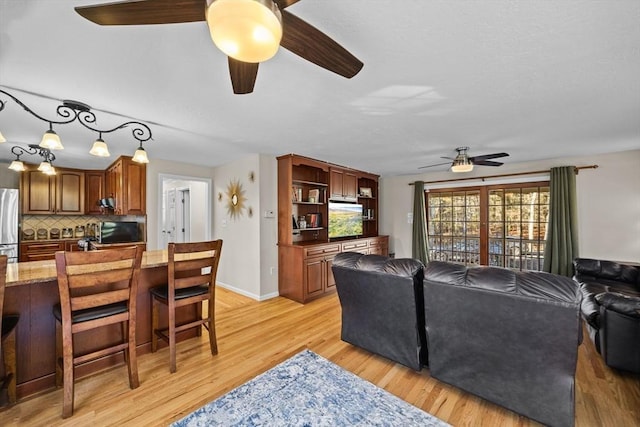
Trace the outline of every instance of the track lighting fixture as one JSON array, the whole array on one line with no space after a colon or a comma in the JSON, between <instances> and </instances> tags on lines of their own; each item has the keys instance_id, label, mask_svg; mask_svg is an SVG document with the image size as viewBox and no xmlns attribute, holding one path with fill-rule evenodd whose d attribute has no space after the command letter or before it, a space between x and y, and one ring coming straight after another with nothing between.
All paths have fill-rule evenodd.
<instances>
[{"instance_id":1,"label":"track lighting fixture","mask_svg":"<svg viewBox=\"0 0 640 427\"><path fill-rule=\"evenodd\" d=\"M39 168L43 173L56 174L52 164L56 157L50 152L54 150L60 150L64 148L58 135L53 129L53 125L65 125L76 121L89 130L98 133L98 137L95 141L89 153L96 156L103 157L111 156L107 146L101 135L129 127L132 129L132 136L140 143L132 160L142 163L148 163L149 161L145 151L142 147L142 143L152 139L151 129L146 124L136 121L128 121L110 129L99 129L95 127L96 117L89 106L78 101L64 100L56 109L58 120L50 120L39 115L10 93L0 89L0 94L8 96L30 114L40 120L48 123L49 129L45 132L39 145L31 144L26 148L19 146L14 146L11 151L17 157L8 168L18 171L24 170L24 165L19 157L24 154L39 155L44 158ZM6 106L8 101L0 100L0 113ZM0 143L6 142L5 137L0 132Z\"/></svg>"}]
</instances>

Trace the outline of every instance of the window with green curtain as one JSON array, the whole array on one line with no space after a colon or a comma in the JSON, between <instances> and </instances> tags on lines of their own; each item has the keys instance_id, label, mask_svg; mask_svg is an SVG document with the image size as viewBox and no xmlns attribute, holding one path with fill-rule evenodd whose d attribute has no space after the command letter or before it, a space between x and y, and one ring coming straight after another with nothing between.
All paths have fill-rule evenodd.
<instances>
[{"instance_id":1,"label":"window with green curtain","mask_svg":"<svg viewBox=\"0 0 640 427\"><path fill-rule=\"evenodd\" d=\"M573 273L572 260L578 256L577 200L576 189L576 166L552 167L550 173L550 206L549 221L544 254L544 271L571 277Z\"/></svg>"}]
</instances>

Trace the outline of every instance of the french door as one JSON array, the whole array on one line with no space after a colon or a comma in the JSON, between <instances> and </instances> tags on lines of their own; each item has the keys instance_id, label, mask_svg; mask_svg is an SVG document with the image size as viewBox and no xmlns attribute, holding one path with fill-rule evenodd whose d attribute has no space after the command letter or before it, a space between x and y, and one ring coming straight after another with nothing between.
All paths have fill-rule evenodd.
<instances>
[{"instance_id":1,"label":"french door","mask_svg":"<svg viewBox=\"0 0 640 427\"><path fill-rule=\"evenodd\" d=\"M475 264L499 266L524 270L542 270L544 245L549 209L549 189L548 182L533 183L485 186L450 189L427 190L426 196L430 259L447 261L471 265Z\"/></svg>"}]
</instances>

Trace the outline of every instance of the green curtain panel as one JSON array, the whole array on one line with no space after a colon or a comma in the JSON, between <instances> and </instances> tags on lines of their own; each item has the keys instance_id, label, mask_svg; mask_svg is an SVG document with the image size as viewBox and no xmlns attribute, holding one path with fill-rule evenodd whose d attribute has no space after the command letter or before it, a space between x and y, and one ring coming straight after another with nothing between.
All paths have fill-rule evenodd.
<instances>
[{"instance_id":1,"label":"green curtain panel","mask_svg":"<svg viewBox=\"0 0 640 427\"><path fill-rule=\"evenodd\" d=\"M574 258L578 256L577 200L576 195L575 166L550 168L550 208L546 241L545 245L543 270L552 273L571 277L573 273L572 263Z\"/></svg>"},{"instance_id":2,"label":"green curtain panel","mask_svg":"<svg viewBox=\"0 0 640 427\"><path fill-rule=\"evenodd\" d=\"M429 260L428 249L426 214L425 202L424 181L416 181L414 184L414 195L413 218L412 247L412 257L419 260L426 265Z\"/></svg>"}]
</instances>

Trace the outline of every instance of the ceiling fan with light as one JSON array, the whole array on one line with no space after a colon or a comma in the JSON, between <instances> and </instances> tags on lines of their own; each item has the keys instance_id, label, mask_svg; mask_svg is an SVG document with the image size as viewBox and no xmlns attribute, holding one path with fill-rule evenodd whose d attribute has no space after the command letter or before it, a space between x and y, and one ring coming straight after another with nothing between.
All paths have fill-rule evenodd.
<instances>
[{"instance_id":1,"label":"ceiling fan with light","mask_svg":"<svg viewBox=\"0 0 640 427\"><path fill-rule=\"evenodd\" d=\"M254 87L259 63L274 57L279 45L304 59L348 79L354 76L364 67L362 62L326 34L284 9L298 2L300 0L209 0L127 0L113 3L76 7L75 11L85 18L100 25L136 25L165 24L206 21L214 44L228 56L229 69L234 93L239 94L251 93Z\"/></svg>"},{"instance_id":2,"label":"ceiling fan with light","mask_svg":"<svg viewBox=\"0 0 640 427\"><path fill-rule=\"evenodd\" d=\"M455 158L445 157L440 158L451 160L453 162L448 162L419 167L419 169L427 168L449 164L451 164L451 172L469 172L473 170L474 165L489 166L493 166L495 167L503 165L503 163L489 160L509 156L509 154L504 152L470 157L467 153L470 147L458 147L456 150L457 154Z\"/></svg>"}]
</instances>

